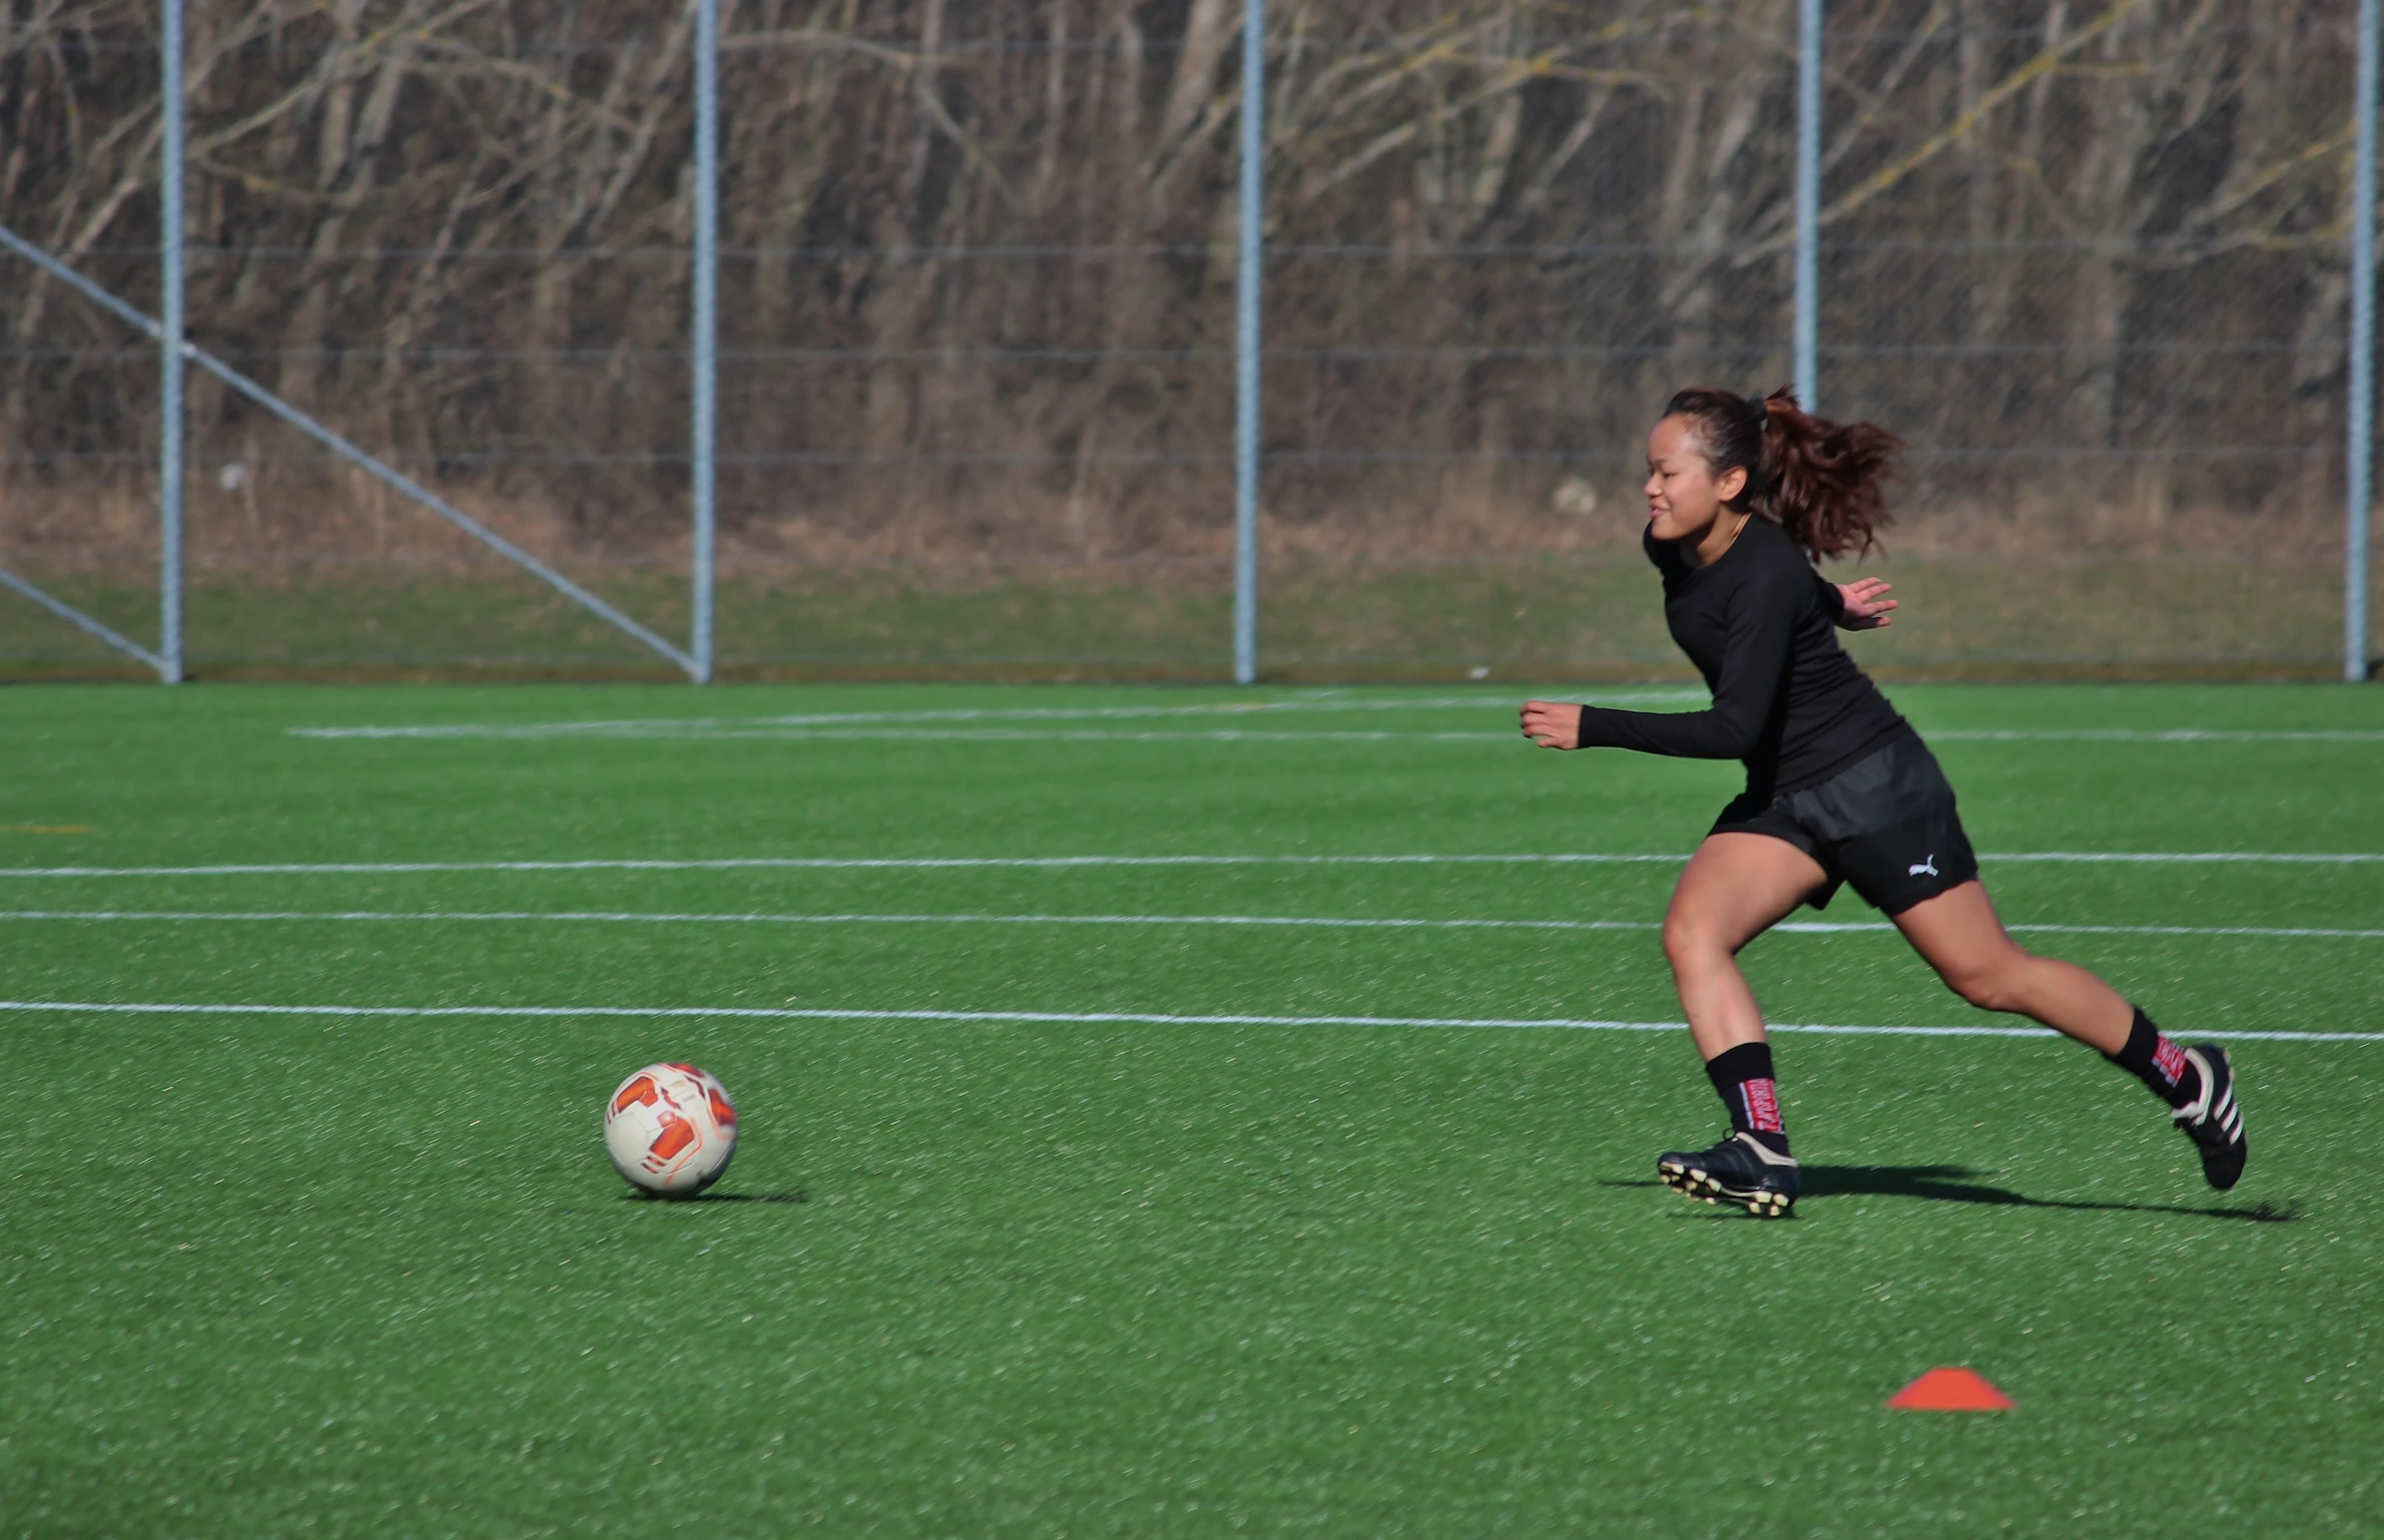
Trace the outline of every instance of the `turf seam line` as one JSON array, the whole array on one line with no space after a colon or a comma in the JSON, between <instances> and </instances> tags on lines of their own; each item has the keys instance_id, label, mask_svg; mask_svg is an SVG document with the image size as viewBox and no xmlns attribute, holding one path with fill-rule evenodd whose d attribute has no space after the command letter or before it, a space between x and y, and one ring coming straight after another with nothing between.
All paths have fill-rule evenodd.
<instances>
[{"instance_id":1,"label":"turf seam line","mask_svg":"<svg viewBox=\"0 0 2384 1540\"><path fill-rule=\"evenodd\" d=\"M1579 932L1660 930L1659 921L1619 920L1222 915L820 913L577 911L255 911L0 910L0 920L120 922L507 922L707 924L921 924L1224 926L1373 929L1492 929ZM2019 922L2006 924L2009 931L2085 935L2347 939L2384 939L2384 928L2073 924L2057 922ZM1777 932L1894 934L1892 922L1786 921L1769 928Z\"/></svg>"},{"instance_id":2,"label":"turf seam line","mask_svg":"<svg viewBox=\"0 0 2384 1540\"><path fill-rule=\"evenodd\" d=\"M2361 744L2384 743L2384 730L2219 730L2197 729L2145 730L2113 729L2040 730L1934 730L1923 733L1925 739L1936 741L1985 742L2092 742L2179 744L2202 743L2332 743Z\"/></svg>"},{"instance_id":3,"label":"turf seam line","mask_svg":"<svg viewBox=\"0 0 2384 1540\"><path fill-rule=\"evenodd\" d=\"M0 877L88 877L613 871L913 869L1141 867L1188 867L1260 865L1682 864L1686 852L1517 852L1503 853L1282 854L1094 854L1026 856L867 856L668 858L614 858L357 862L247 862L180 865L98 866L0 866ZM2384 852L2151 852L2032 851L1981 854L1981 861L1992 863L2358 865L2384 863Z\"/></svg>"},{"instance_id":4,"label":"turf seam line","mask_svg":"<svg viewBox=\"0 0 2384 1540\"><path fill-rule=\"evenodd\" d=\"M1393 742L1492 744L1506 750L1530 747L1511 735L1485 731L1402 732L1351 730L1319 730L1284 732L1240 730L1107 732L1084 730L941 728L795 728L729 729L676 733L645 732L598 735L624 741L894 741L936 744L956 742L993 743L1092 743L1147 744L1256 742L1297 744L1319 742L1378 743ZM520 736L494 733L474 736L490 739L508 739ZM530 737L550 740L564 735L542 734Z\"/></svg>"},{"instance_id":5,"label":"turf seam line","mask_svg":"<svg viewBox=\"0 0 2384 1540\"><path fill-rule=\"evenodd\" d=\"M589 727L573 733L551 728L538 730L413 731L401 729L286 730L316 739L546 741L575 737L599 737L622 741L888 741L1007 743L1113 743L1117 744L1387 742L1468 744L1517 750L1527 746L1511 731L1348 731L1148 730L1132 732L1017 728L931 727L821 727L740 725L724 727L680 726L669 728ZM1956 730L1926 735L1935 742L2023 743L2078 742L2160 744L2233 743L2384 744L2384 732L2334 731L2283 732L2183 730L2133 732L2126 730Z\"/></svg>"},{"instance_id":6,"label":"turf seam line","mask_svg":"<svg viewBox=\"0 0 2384 1540\"><path fill-rule=\"evenodd\" d=\"M1253 1026L1289 1027L1340 1026L1427 1029L1544 1029L1651 1033L1686 1031L1686 1023L1562 1018L1420 1018L1321 1014L1295 1015L671 1006L381 1006L207 1003L0 1001L0 1013L357 1018L706 1019L813 1021L906 1021L998 1024ZM1967 1037L2060 1039L2051 1029L1990 1026L1864 1025L1781 1023L1766 1027L1772 1033L1850 1036ZM2206 1030L2205 1035L2231 1041L2384 1042L2384 1032L2255 1031Z\"/></svg>"}]
</instances>

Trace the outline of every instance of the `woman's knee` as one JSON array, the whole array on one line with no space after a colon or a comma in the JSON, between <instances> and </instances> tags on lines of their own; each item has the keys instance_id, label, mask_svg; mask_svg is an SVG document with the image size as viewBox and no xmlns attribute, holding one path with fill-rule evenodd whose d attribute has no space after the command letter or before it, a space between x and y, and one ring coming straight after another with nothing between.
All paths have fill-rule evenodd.
<instances>
[{"instance_id":1,"label":"woman's knee","mask_svg":"<svg viewBox=\"0 0 2384 1540\"><path fill-rule=\"evenodd\" d=\"M2025 1011L2025 976L2030 957L2024 952L2014 948L2004 953L1955 966L1940 968L1941 976L1950 988L1970 1004L1982 1010L2012 1013Z\"/></svg>"},{"instance_id":2,"label":"woman's knee","mask_svg":"<svg viewBox=\"0 0 2384 1540\"><path fill-rule=\"evenodd\" d=\"M1661 929L1662 944L1666 956L1675 968L1720 956L1727 957L1733 950L1720 925L1709 918L1676 906L1666 912Z\"/></svg>"}]
</instances>

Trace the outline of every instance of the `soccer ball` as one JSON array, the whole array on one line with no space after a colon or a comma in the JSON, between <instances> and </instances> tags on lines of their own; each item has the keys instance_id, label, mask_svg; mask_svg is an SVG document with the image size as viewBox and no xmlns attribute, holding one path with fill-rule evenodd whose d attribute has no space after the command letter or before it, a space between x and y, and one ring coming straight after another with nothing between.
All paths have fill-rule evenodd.
<instances>
[{"instance_id":1,"label":"soccer ball","mask_svg":"<svg viewBox=\"0 0 2384 1540\"><path fill-rule=\"evenodd\" d=\"M621 1083L607 1104L604 1120L604 1142L613 1166L630 1184L655 1195L677 1198L695 1195L720 1178L728 1168L737 1140L736 1112L722 1084L702 1069L686 1063L656 1063L636 1071Z\"/></svg>"}]
</instances>

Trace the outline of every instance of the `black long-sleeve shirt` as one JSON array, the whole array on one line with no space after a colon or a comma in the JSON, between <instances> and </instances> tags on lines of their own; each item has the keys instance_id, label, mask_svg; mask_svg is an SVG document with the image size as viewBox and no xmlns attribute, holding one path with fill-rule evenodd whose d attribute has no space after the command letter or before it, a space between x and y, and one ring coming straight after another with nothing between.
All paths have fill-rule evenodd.
<instances>
[{"instance_id":1,"label":"black long-sleeve shirt","mask_svg":"<svg viewBox=\"0 0 2384 1540\"><path fill-rule=\"evenodd\" d=\"M1667 625L1677 645L1698 668L1713 695L1710 709L1692 713L1648 713L1584 706L1579 747L1615 747L1674 757L1744 761L1749 792L1763 798L1813 785L1911 730L1840 646L1834 632L1842 598L1772 520L1751 517L1730 548L1707 567L1691 566L1674 544L1643 535L1643 546L1662 577Z\"/></svg>"}]
</instances>

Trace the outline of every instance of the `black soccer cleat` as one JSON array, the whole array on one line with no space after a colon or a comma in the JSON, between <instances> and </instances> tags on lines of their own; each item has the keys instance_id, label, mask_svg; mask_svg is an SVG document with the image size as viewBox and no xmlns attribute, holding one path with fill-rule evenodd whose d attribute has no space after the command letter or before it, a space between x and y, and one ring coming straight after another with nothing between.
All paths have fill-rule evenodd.
<instances>
[{"instance_id":1,"label":"black soccer cleat","mask_svg":"<svg viewBox=\"0 0 2384 1540\"><path fill-rule=\"evenodd\" d=\"M1702 1152L1665 1154L1658 1158L1658 1179L1683 1196L1710 1204L1726 1204L1743 1208L1757 1218L1781 1218L1789 1215L1798 1194L1798 1164L1792 1157L1775 1153L1751 1134L1737 1133Z\"/></svg>"},{"instance_id":2,"label":"black soccer cleat","mask_svg":"<svg viewBox=\"0 0 2384 1540\"><path fill-rule=\"evenodd\" d=\"M2199 1074L2200 1093L2195 1100L2172 1112L2172 1119L2199 1150L2206 1182L2215 1190L2224 1191L2236 1186L2244 1169L2248 1153L2242 1115L2234 1097L2230 1062L2226 1051L2216 1044L2197 1044L2183 1049L2184 1056Z\"/></svg>"}]
</instances>

